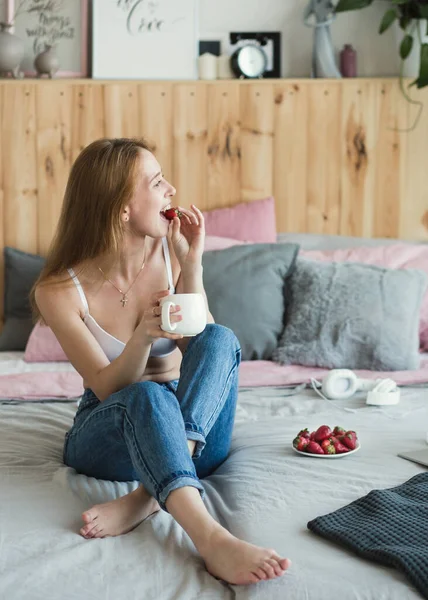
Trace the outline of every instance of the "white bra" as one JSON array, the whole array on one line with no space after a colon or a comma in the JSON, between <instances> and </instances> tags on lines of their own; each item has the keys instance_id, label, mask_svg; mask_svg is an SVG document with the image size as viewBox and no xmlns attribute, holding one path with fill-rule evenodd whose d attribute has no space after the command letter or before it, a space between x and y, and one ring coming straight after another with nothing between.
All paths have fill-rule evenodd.
<instances>
[{"instance_id":1,"label":"white bra","mask_svg":"<svg viewBox=\"0 0 428 600\"><path fill-rule=\"evenodd\" d=\"M81 284L72 268L69 268L68 271L75 284L85 309L85 316L83 320L86 325L97 341L110 361L111 362L121 354L126 344L110 334L101 327L89 313L89 306ZM176 342L172 340L162 338L155 341L151 347L150 356L161 358L169 355L176 349ZM168 288L171 294L175 293L172 274L170 256L167 239L162 237L162 243L168 278Z\"/></svg>"}]
</instances>

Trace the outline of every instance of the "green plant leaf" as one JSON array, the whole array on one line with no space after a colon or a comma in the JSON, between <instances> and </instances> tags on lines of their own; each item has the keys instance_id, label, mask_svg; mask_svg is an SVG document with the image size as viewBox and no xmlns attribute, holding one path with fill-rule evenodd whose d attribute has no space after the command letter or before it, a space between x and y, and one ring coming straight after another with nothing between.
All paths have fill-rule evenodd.
<instances>
[{"instance_id":1,"label":"green plant leaf","mask_svg":"<svg viewBox=\"0 0 428 600\"><path fill-rule=\"evenodd\" d=\"M334 12L343 12L353 10L361 9L371 5L374 0L339 0Z\"/></svg>"},{"instance_id":2,"label":"green plant leaf","mask_svg":"<svg viewBox=\"0 0 428 600\"><path fill-rule=\"evenodd\" d=\"M425 6L419 6L419 12L422 19L428 19L428 6L424 5Z\"/></svg>"},{"instance_id":3,"label":"green plant leaf","mask_svg":"<svg viewBox=\"0 0 428 600\"><path fill-rule=\"evenodd\" d=\"M416 82L418 89L422 88L428 85L428 44L422 44L421 47L420 61L420 65L419 76Z\"/></svg>"},{"instance_id":4,"label":"green plant leaf","mask_svg":"<svg viewBox=\"0 0 428 600\"><path fill-rule=\"evenodd\" d=\"M404 60L409 56L412 50L413 46L413 41L414 41L412 36L407 34L403 39L400 45L400 57Z\"/></svg>"},{"instance_id":5,"label":"green plant leaf","mask_svg":"<svg viewBox=\"0 0 428 600\"><path fill-rule=\"evenodd\" d=\"M379 34L383 33L393 24L397 17L397 13L394 9L390 9L385 12L379 30Z\"/></svg>"},{"instance_id":6,"label":"green plant leaf","mask_svg":"<svg viewBox=\"0 0 428 600\"><path fill-rule=\"evenodd\" d=\"M401 18L400 16L399 22L400 28L404 31L406 30L411 21L411 19L410 18L406 16L402 16Z\"/></svg>"}]
</instances>

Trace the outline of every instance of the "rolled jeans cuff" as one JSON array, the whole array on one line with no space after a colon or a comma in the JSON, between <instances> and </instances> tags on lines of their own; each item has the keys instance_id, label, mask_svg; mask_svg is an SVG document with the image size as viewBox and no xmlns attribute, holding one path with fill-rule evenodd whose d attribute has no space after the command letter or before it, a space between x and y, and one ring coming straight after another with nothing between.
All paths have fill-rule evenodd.
<instances>
[{"instance_id":1,"label":"rolled jeans cuff","mask_svg":"<svg viewBox=\"0 0 428 600\"><path fill-rule=\"evenodd\" d=\"M198 426L194 424L185 422L185 430L187 439L196 442L196 444L192 459L196 459L200 457L204 448L206 444L206 439L203 430Z\"/></svg>"},{"instance_id":2,"label":"rolled jeans cuff","mask_svg":"<svg viewBox=\"0 0 428 600\"><path fill-rule=\"evenodd\" d=\"M162 488L158 495L158 501L162 509L166 512L168 511L165 504L168 497L171 492L182 487L186 487L189 486L197 488L200 492L202 500L205 496L205 491L200 481L195 477L189 473L184 474L178 474L165 485Z\"/></svg>"}]
</instances>

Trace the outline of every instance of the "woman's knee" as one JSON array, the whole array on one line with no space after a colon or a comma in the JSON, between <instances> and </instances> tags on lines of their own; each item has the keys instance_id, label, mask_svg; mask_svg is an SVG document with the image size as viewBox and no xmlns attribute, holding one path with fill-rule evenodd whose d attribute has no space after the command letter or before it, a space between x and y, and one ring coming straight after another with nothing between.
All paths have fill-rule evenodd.
<instances>
[{"instance_id":1,"label":"woman's knee","mask_svg":"<svg viewBox=\"0 0 428 600\"><path fill-rule=\"evenodd\" d=\"M161 387L158 383L151 381L141 381L130 384L121 390L123 396L123 400L127 407L134 406L142 406L152 402L159 397L162 392Z\"/></svg>"},{"instance_id":2,"label":"woman's knee","mask_svg":"<svg viewBox=\"0 0 428 600\"><path fill-rule=\"evenodd\" d=\"M210 344L217 344L223 348L223 349L229 347L235 352L241 351L240 343L234 332L230 328L214 323L209 323L206 327L203 333Z\"/></svg>"}]
</instances>

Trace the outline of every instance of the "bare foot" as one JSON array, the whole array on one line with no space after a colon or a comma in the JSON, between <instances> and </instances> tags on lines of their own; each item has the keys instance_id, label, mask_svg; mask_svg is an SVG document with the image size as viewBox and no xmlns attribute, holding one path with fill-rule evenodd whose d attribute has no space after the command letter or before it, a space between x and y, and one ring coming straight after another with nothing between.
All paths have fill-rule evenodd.
<instances>
[{"instance_id":1,"label":"bare foot","mask_svg":"<svg viewBox=\"0 0 428 600\"><path fill-rule=\"evenodd\" d=\"M274 550L262 548L240 540L220 526L211 536L200 552L205 562L208 572L218 578L235 585L245 585L282 576L289 567L291 563L288 559L280 558Z\"/></svg>"},{"instance_id":2,"label":"bare foot","mask_svg":"<svg viewBox=\"0 0 428 600\"><path fill-rule=\"evenodd\" d=\"M80 530L80 534L87 539L94 538L102 538L108 536L116 536L127 533L139 525L141 522L152 514L160 510L160 506L156 500L148 494L144 488L141 486L129 494L112 501L96 505L89 510L83 513L82 517L85 524Z\"/></svg>"}]
</instances>

